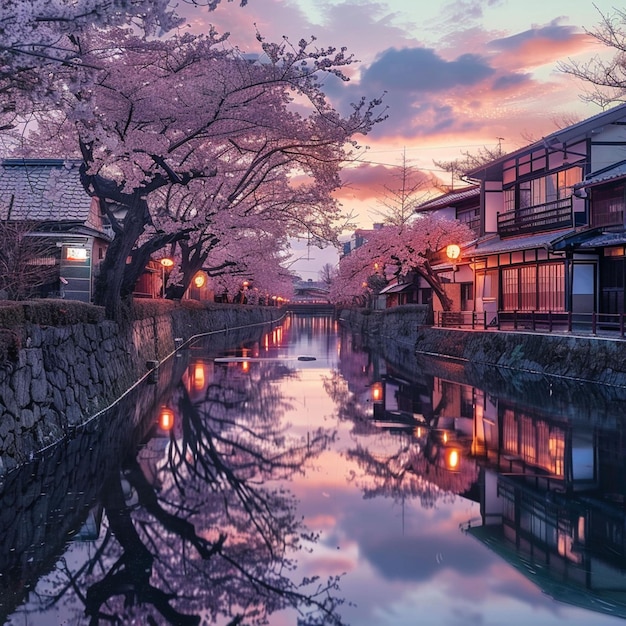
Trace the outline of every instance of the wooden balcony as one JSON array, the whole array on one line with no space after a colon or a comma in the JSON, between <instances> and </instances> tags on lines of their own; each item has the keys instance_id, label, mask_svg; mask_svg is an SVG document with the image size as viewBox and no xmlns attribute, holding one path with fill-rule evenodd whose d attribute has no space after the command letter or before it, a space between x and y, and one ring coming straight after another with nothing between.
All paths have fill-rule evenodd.
<instances>
[{"instance_id":1,"label":"wooden balcony","mask_svg":"<svg viewBox=\"0 0 626 626\"><path fill-rule=\"evenodd\" d=\"M527 234L559 229L573 226L572 197L529 207L522 208L498 214L498 234L503 237L521 234Z\"/></svg>"}]
</instances>

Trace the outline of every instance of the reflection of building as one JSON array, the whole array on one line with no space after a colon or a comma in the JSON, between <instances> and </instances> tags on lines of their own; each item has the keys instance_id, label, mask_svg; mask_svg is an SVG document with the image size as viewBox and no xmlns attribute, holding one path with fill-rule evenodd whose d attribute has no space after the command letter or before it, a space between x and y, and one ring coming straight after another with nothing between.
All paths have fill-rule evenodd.
<instances>
[{"instance_id":1,"label":"reflection of building","mask_svg":"<svg viewBox=\"0 0 626 626\"><path fill-rule=\"evenodd\" d=\"M484 489L484 510L491 513L483 525L467 527L466 532L474 536L525 575L545 593L560 601L621 617L626 618L626 518L622 504L612 505L594 498L574 499L546 489L533 488L521 477L493 476L487 482L492 484L493 489Z\"/></svg>"},{"instance_id":2,"label":"reflection of building","mask_svg":"<svg viewBox=\"0 0 626 626\"><path fill-rule=\"evenodd\" d=\"M393 367L386 363L386 374L375 378L371 388L378 398L371 422L387 432L401 434L392 460L394 473L403 480L395 488L401 490L416 482L413 475L434 485L439 492L455 493L480 503L480 519L469 522L464 530L486 545L554 599L591 610L626 618L626 428L616 411L621 404L618 392L605 397L600 391L566 387L562 397L545 382L533 384L533 394L516 394L510 390L500 395L438 376L422 376L417 383L394 375ZM582 404L578 410L573 402L577 400Z\"/></svg>"}]
</instances>

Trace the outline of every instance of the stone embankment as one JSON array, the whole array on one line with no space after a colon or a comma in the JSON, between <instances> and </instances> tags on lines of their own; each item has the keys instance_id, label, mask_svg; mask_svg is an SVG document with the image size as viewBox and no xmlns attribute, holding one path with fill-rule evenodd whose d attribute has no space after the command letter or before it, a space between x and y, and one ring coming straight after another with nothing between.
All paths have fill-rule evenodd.
<instances>
[{"instance_id":1,"label":"stone embankment","mask_svg":"<svg viewBox=\"0 0 626 626\"><path fill-rule=\"evenodd\" d=\"M199 334L271 322L280 316L280 311L271 307L246 307L226 306L209 309L177 307L172 304L171 310L134 321L125 332L115 322L105 321L46 327L26 322L19 328L18 349L0 363L0 475L19 465L38 451L60 440L72 430L117 399L160 362L175 351L177 345Z\"/></svg>"},{"instance_id":2,"label":"stone embankment","mask_svg":"<svg viewBox=\"0 0 626 626\"><path fill-rule=\"evenodd\" d=\"M581 335L566 333L543 334L534 332L514 332L493 330L481 331L435 328L426 324L427 312L426 307L409 306L379 311L346 310L341 312L340 318L356 331L366 333L383 347L386 355L394 362L400 363L408 357L412 360L421 355L440 357L453 360L462 365L469 379L483 378L487 368L496 367L500 370L509 370L511 375L522 375L541 378L550 377L592 382L621 387L626 386L626 341L616 337Z\"/></svg>"}]
</instances>

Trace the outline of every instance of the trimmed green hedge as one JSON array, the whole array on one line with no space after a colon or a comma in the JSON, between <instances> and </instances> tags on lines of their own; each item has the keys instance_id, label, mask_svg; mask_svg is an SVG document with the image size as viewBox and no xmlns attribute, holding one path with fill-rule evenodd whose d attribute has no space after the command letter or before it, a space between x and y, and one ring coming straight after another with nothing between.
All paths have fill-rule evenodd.
<instances>
[{"instance_id":1,"label":"trimmed green hedge","mask_svg":"<svg viewBox=\"0 0 626 626\"><path fill-rule=\"evenodd\" d=\"M61 299L42 299L16 302L12 301L0 301L0 329L8 329L13 330L22 327L26 322L42 326L64 326L80 323L99 323L105 319L103 307L77 301ZM156 299L136 299L133 303L131 314L131 318L136 320L168 314L174 309L179 307L185 309L198 311L203 310L209 311L242 308L237 304L227 304L189 300L179 301Z\"/></svg>"},{"instance_id":2,"label":"trimmed green hedge","mask_svg":"<svg viewBox=\"0 0 626 626\"><path fill-rule=\"evenodd\" d=\"M21 302L12 302L4 301L0 303L0 328L13 329L20 327L25 323L30 323L42 326L62 326L80 323L97 323L104 320L104 308L77 301L48 299L32 300Z\"/></svg>"}]
</instances>

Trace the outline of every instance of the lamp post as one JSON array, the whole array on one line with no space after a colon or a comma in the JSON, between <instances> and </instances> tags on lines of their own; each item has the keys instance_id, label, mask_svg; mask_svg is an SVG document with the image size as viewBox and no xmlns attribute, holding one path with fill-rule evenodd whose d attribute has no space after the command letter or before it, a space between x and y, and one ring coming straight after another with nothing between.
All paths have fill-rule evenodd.
<instances>
[{"instance_id":1,"label":"lamp post","mask_svg":"<svg viewBox=\"0 0 626 626\"><path fill-rule=\"evenodd\" d=\"M165 257L160 259L160 263L162 267L162 298L165 298L165 291L166 283L165 285L166 273L166 269L170 269L174 264L174 262L171 258Z\"/></svg>"}]
</instances>

